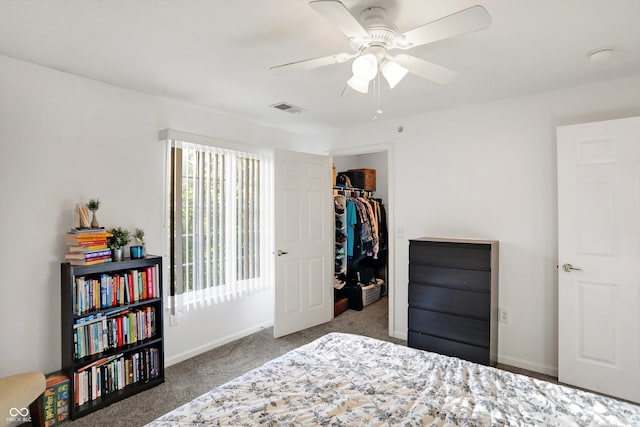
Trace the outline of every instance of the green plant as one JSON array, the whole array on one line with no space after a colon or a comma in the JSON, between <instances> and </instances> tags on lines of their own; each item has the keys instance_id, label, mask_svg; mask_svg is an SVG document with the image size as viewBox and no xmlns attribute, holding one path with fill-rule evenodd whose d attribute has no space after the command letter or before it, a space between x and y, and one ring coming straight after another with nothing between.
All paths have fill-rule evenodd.
<instances>
[{"instance_id":1,"label":"green plant","mask_svg":"<svg viewBox=\"0 0 640 427\"><path fill-rule=\"evenodd\" d=\"M125 246L129 243L131 239L129 231L124 229L120 227L116 227L108 231L112 236L108 238L108 244L109 248L114 249L119 249Z\"/></svg>"},{"instance_id":2,"label":"green plant","mask_svg":"<svg viewBox=\"0 0 640 427\"><path fill-rule=\"evenodd\" d=\"M145 244L144 240L145 234L144 230L140 229L141 228L136 228L134 232L134 237L140 246Z\"/></svg>"},{"instance_id":3,"label":"green plant","mask_svg":"<svg viewBox=\"0 0 640 427\"><path fill-rule=\"evenodd\" d=\"M86 206L91 212L94 212L98 210L100 205L100 200L98 199L90 199Z\"/></svg>"}]
</instances>

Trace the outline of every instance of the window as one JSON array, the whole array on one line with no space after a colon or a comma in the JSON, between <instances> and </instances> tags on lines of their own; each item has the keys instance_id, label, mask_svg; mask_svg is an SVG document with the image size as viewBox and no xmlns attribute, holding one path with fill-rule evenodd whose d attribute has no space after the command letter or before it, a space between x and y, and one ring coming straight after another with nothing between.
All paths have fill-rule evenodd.
<instances>
[{"instance_id":1,"label":"window","mask_svg":"<svg viewBox=\"0 0 640 427\"><path fill-rule=\"evenodd\" d=\"M204 303L214 303L242 296L267 288L271 282L271 241L270 158L258 153L244 152L174 140L170 140L168 145L169 209L169 255L171 294L176 305L188 309Z\"/></svg>"}]
</instances>

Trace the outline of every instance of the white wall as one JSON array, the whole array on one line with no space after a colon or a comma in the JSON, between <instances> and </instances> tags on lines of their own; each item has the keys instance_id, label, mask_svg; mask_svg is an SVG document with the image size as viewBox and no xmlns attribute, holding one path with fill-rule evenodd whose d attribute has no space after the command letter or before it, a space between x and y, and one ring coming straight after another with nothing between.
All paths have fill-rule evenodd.
<instances>
[{"instance_id":1,"label":"white wall","mask_svg":"<svg viewBox=\"0 0 640 427\"><path fill-rule=\"evenodd\" d=\"M317 145L297 135L223 114L151 97L0 56L0 236L0 338L2 345L0 356L0 376L25 370L53 371L60 368L60 263L65 252L64 235L73 225L72 207L77 203L97 196L103 202L97 216L103 226L141 227L147 232L147 253L159 254L163 253L164 167L164 147L158 140L158 130L168 128L256 145L291 149ZM167 362L171 363L271 323L273 316L271 292L250 297L246 301L214 306L202 311L188 313L180 317L178 326L165 325Z\"/></svg>"},{"instance_id":2,"label":"white wall","mask_svg":"<svg viewBox=\"0 0 640 427\"><path fill-rule=\"evenodd\" d=\"M597 85L397 120L382 121L343 130L333 146L323 134L301 136L220 113L150 97L0 56L0 285L0 376L24 370L52 371L60 367L60 319L59 264L64 254L63 235L72 225L72 206L95 196L104 201L98 215L102 225L145 228L149 253L161 254L163 246L163 146L156 138L159 129L169 128L252 144L306 151L343 149L348 146L394 143L393 209L395 225L404 227L406 238L428 235L485 237L500 239L500 305L511 310L511 323L500 325L499 361L553 374L557 365L557 331L555 127L559 125L640 115L640 76ZM169 364L272 322L272 295L260 294L239 305L217 306L206 312L193 312L181 317L177 326L166 325L166 351ZM395 253L395 336L406 336L407 239L397 239ZM404 126L404 133L396 133L397 126Z\"/></svg>"},{"instance_id":3,"label":"white wall","mask_svg":"<svg viewBox=\"0 0 640 427\"><path fill-rule=\"evenodd\" d=\"M344 130L329 150L383 143L394 145L394 209L395 227L404 227L405 239L396 239L395 255L394 314L395 336L407 338L407 291L408 239L424 236L476 237L498 239L500 243L500 306L510 309L511 322L499 324L499 362L552 374L557 373L557 225L555 127L563 124L602 120L640 114L640 76L602 84L482 105L471 106L398 120L380 121ZM404 127L404 133L396 132L399 125Z\"/></svg>"}]
</instances>

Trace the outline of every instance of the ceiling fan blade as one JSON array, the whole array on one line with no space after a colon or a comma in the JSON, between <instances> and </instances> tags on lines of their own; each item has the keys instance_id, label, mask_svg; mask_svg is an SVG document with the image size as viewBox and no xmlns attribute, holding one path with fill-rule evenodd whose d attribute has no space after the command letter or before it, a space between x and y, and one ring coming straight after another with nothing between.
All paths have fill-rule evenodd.
<instances>
[{"instance_id":1,"label":"ceiling fan blade","mask_svg":"<svg viewBox=\"0 0 640 427\"><path fill-rule=\"evenodd\" d=\"M428 23L400 35L394 40L394 47L402 49L409 49L409 48L455 37L462 34L488 28L491 24L491 17L483 6L477 5Z\"/></svg>"},{"instance_id":2,"label":"ceiling fan blade","mask_svg":"<svg viewBox=\"0 0 640 427\"><path fill-rule=\"evenodd\" d=\"M346 62L357 54L340 53L338 54L316 58L299 61L270 67L270 70L305 70L322 67L328 65Z\"/></svg>"},{"instance_id":3,"label":"ceiling fan blade","mask_svg":"<svg viewBox=\"0 0 640 427\"><path fill-rule=\"evenodd\" d=\"M405 54L401 54L389 59L408 69L410 73L429 80L441 85L445 85L452 81L456 77L458 73L445 67Z\"/></svg>"},{"instance_id":4,"label":"ceiling fan blade","mask_svg":"<svg viewBox=\"0 0 640 427\"><path fill-rule=\"evenodd\" d=\"M344 4L337 0L313 0L308 3L312 8L325 17L328 21L334 25L350 39L355 42L360 43L365 39L369 39L369 35L359 22L344 5Z\"/></svg>"}]
</instances>

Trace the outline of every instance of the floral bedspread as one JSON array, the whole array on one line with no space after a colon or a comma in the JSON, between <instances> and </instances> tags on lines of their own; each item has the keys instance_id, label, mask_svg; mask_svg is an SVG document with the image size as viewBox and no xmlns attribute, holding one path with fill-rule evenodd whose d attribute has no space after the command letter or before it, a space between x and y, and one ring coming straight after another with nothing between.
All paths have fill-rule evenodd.
<instances>
[{"instance_id":1,"label":"floral bedspread","mask_svg":"<svg viewBox=\"0 0 640 427\"><path fill-rule=\"evenodd\" d=\"M284 355L217 388L151 422L148 427L228 425L239 426L267 425L272 426L317 425L348 426L532 426L621 425L640 426L640 406L457 359L356 335L331 333Z\"/></svg>"}]
</instances>

